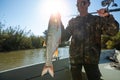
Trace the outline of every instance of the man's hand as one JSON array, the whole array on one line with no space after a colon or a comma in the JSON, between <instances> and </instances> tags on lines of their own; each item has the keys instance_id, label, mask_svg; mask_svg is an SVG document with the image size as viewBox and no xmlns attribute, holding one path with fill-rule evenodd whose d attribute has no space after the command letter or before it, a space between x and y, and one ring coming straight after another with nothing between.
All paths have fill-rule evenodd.
<instances>
[{"instance_id":1,"label":"man's hand","mask_svg":"<svg viewBox=\"0 0 120 80\"><path fill-rule=\"evenodd\" d=\"M107 11L106 9L99 9L101 10L97 10L98 15L102 17L105 17L110 15Z\"/></svg>"}]
</instances>

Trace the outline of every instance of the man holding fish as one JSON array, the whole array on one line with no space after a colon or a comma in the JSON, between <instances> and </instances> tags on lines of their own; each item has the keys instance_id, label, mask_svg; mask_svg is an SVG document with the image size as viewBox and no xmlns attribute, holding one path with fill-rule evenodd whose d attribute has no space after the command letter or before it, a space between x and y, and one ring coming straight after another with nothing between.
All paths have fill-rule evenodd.
<instances>
[{"instance_id":1,"label":"man holding fish","mask_svg":"<svg viewBox=\"0 0 120 80\"><path fill-rule=\"evenodd\" d=\"M88 8L90 4L90 0L77 0L77 8L80 14L76 17L71 19L68 24L68 25L65 30L64 28L61 21L60 15L57 12L57 15L51 16L49 23L48 33L47 42L47 48L46 55L47 53L46 63L43 70L42 75L43 75L48 72L52 75L50 76L54 76L52 61L52 57L53 53L57 50L58 44L59 46L60 41L63 42L68 41L71 36L72 38L71 37L70 53L70 57L71 71L73 80L82 80L82 66L83 66L87 75L88 80L100 80L101 74L98 67L101 50L101 36L102 34L111 35L111 36L116 34L119 30L119 25L112 15L107 12L106 9L101 9L97 11L97 12L99 16L95 15L90 15L92 14L88 13ZM55 43L52 43L53 42Z\"/></svg>"}]
</instances>

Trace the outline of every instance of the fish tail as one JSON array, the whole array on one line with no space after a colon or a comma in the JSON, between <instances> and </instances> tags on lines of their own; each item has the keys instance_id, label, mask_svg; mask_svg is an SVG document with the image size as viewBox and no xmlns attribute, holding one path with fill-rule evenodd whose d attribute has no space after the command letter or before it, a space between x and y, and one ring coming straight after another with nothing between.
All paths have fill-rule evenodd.
<instances>
[{"instance_id":1,"label":"fish tail","mask_svg":"<svg viewBox=\"0 0 120 80\"><path fill-rule=\"evenodd\" d=\"M44 67L41 75L43 76L44 75L47 73L48 73L53 77L54 77L54 73L53 66L54 65L48 66L45 65Z\"/></svg>"}]
</instances>

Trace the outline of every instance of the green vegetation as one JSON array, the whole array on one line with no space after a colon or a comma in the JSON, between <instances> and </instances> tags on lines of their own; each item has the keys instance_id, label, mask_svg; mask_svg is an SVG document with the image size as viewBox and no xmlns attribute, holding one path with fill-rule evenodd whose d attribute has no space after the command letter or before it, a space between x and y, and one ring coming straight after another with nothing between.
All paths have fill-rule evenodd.
<instances>
[{"instance_id":1,"label":"green vegetation","mask_svg":"<svg viewBox=\"0 0 120 80\"><path fill-rule=\"evenodd\" d=\"M101 40L101 42L102 48L106 49L110 49L115 48L119 50L120 50L120 31L114 36L102 35Z\"/></svg>"},{"instance_id":2,"label":"green vegetation","mask_svg":"<svg viewBox=\"0 0 120 80\"><path fill-rule=\"evenodd\" d=\"M15 27L11 27L11 26L5 29L4 27L6 26L0 22L0 51L10 51L14 50L29 49L38 48L42 47L43 39L43 37L36 36L32 34L31 34L30 30L26 32L25 29L20 29L20 26Z\"/></svg>"}]
</instances>

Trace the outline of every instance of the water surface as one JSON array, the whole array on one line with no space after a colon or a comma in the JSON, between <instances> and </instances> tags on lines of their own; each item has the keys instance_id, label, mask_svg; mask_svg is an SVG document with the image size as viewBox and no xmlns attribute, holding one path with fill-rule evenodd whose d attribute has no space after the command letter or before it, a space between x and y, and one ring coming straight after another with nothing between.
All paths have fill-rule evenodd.
<instances>
[{"instance_id":1,"label":"water surface","mask_svg":"<svg viewBox=\"0 0 120 80\"><path fill-rule=\"evenodd\" d=\"M15 68L19 67L32 65L41 63L45 62L45 48L41 48L43 49L38 49L24 50L17 51L5 52L1 52L0 55L0 71L2 71ZM63 47L65 48L60 48L58 49L59 53L59 57L61 58L65 58L69 56L69 48L67 47Z\"/></svg>"}]
</instances>

